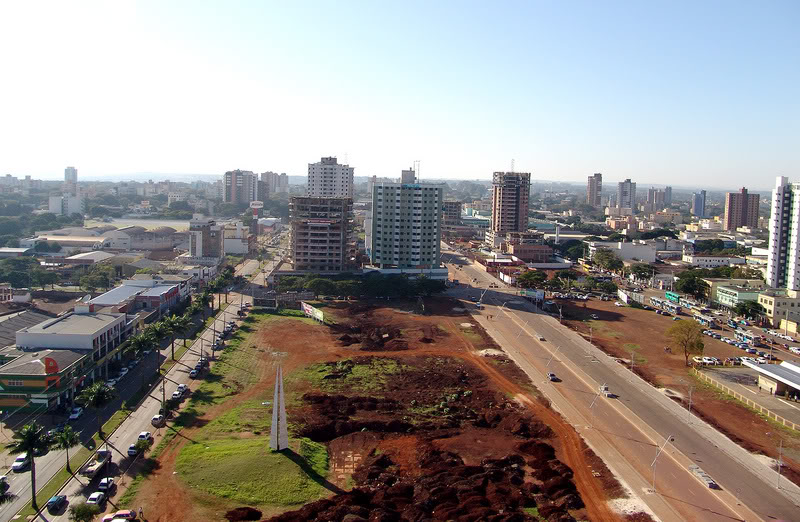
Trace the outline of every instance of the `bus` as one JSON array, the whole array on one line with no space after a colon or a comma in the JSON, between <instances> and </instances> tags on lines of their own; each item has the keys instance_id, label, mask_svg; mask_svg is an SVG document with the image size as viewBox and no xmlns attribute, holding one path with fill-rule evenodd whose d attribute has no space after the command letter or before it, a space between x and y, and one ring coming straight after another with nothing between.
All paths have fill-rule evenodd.
<instances>
[{"instance_id":1,"label":"bus","mask_svg":"<svg viewBox=\"0 0 800 522\"><path fill-rule=\"evenodd\" d=\"M748 343L755 347L763 346L763 340L762 336L748 330L735 330L735 337L738 341Z\"/></svg>"},{"instance_id":2,"label":"bus","mask_svg":"<svg viewBox=\"0 0 800 522\"><path fill-rule=\"evenodd\" d=\"M719 328L714 317L705 314L699 313L695 313L694 318L697 322L703 326L705 326L709 329L714 329Z\"/></svg>"},{"instance_id":3,"label":"bus","mask_svg":"<svg viewBox=\"0 0 800 522\"><path fill-rule=\"evenodd\" d=\"M665 293L665 299L672 302L676 303L680 303L680 295L677 293L669 291L668 291L666 292Z\"/></svg>"},{"instance_id":4,"label":"bus","mask_svg":"<svg viewBox=\"0 0 800 522\"><path fill-rule=\"evenodd\" d=\"M697 302L691 299L685 297L681 297L679 300L679 304L683 307L687 308L688 310L699 309L700 307Z\"/></svg>"},{"instance_id":5,"label":"bus","mask_svg":"<svg viewBox=\"0 0 800 522\"><path fill-rule=\"evenodd\" d=\"M654 297L650 297L649 301L652 306L677 315L681 314L682 310L681 306L669 301Z\"/></svg>"}]
</instances>

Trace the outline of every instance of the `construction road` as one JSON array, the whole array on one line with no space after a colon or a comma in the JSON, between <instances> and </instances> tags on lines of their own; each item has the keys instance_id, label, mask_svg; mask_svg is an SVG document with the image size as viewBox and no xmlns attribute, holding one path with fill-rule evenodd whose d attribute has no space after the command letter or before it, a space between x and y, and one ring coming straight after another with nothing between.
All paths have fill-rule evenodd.
<instances>
[{"instance_id":1,"label":"construction road","mask_svg":"<svg viewBox=\"0 0 800 522\"><path fill-rule=\"evenodd\" d=\"M777 473L641 379L554 318L537 311L535 307L490 275L443 247L444 261L450 261L451 275L465 283L448 291L450 295L466 300L482 297L483 309L478 311L473 303L465 302L472 315L529 376L534 383L609 467L660 520L800 520L800 489L784 479L778 490ZM716 481L721 489L711 489L688 470L691 465L698 466ZM598 387L605 383L617 398L609 398L598 394ZM545 377L549 371L555 373L561 382L551 382ZM652 464L660 446L664 447L653 470ZM488 288L494 283L500 288Z\"/></svg>"}]
</instances>

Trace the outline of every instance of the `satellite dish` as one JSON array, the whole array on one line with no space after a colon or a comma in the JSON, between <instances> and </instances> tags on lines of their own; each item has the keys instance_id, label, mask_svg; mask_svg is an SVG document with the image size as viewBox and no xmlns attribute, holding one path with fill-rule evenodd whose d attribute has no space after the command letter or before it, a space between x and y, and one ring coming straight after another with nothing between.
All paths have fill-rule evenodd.
<instances>
[{"instance_id":1,"label":"satellite dish","mask_svg":"<svg viewBox=\"0 0 800 522\"><path fill-rule=\"evenodd\" d=\"M82 302L88 303L92 298L91 299L91 294L87 294L82 298Z\"/></svg>"}]
</instances>

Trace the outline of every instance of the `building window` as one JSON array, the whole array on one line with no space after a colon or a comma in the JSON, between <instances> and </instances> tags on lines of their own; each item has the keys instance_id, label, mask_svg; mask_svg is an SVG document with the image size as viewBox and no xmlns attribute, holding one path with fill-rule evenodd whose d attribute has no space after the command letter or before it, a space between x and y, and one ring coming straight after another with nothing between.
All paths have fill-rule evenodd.
<instances>
[{"instance_id":1,"label":"building window","mask_svg":"<svg viewBox=\"0 0 800 522\"><path fill-rule=\"evenodd\" d=\"M19 379L9 379L8 384L9 386L18 387L23 387L24 385L24 381Z\"/></svg>"}]
</instances>

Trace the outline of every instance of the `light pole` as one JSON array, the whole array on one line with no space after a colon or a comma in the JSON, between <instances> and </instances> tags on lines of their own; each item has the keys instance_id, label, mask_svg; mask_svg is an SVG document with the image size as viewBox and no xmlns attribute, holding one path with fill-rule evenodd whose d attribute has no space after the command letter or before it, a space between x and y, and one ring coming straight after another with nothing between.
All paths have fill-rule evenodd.
<instances>
[{"instance_id":1,"label":"light pole","mask_svg":"<svg viewBox=\"0 0 800 522\"><path fill-rule=\"evenodd\" d=\"M602 385L593 399L589 407L590 413L590 423L589 428L593 430L593 407L596 401L599 397L601 393L605 386L605 385L606 384Z\"/></svg>"},{"instance_id":2,"label":"light pole","mask_svg":"<svg viewBox=\"0 0 800 522\"><path fill-rule=\"evenodd\" d=\"M662 446L658 448L657 452L651 465L653 469L653 477L652 482L654 494L656 491L656 466L657 460L667 444L673 440L671 435L667 437L667 438Z\"/></svg>"},{"instance_id":3,"label":"light pole","mask_svg":"<svg viewBox=\"0 0 800 522\"><path fill-rule=\"evenodd\" d=\"M551 363L555 356L560 350L560 345L552 355L551 353L551 356L546 365L546 369L549 368L550 363Z\"/></svg>"}]
</instances>

